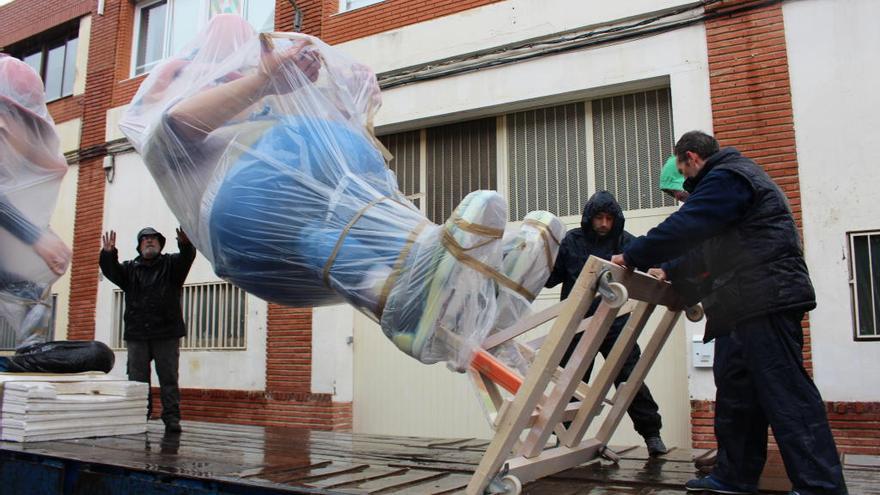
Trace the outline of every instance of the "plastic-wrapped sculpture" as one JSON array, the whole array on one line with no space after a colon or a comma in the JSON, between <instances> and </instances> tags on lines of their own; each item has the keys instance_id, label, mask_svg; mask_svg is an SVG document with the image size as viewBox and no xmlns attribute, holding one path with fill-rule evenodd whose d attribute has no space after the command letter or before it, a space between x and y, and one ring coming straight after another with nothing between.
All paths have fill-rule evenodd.
<instances>
[{"instance_id":1,"label":"plastic-wrapped sculpture","mask_svg":"<svg viewBox=\"0 0 880 495\"><path fill-rule=\"evenodd\" d=\"M523 226L523 235L510 235L512 254L533 257L503 264L502 238L507 221L506 201L493 191L476 191L467 196L444 225L434 225L401 194L372 133L372 119L381 101L374 73L315 38L300 34L257 35L243 19L233 15L218 15L183 53L155 68L141 86L120 126L142 157L174 213L219 276L268 301L291 306L313 306L347 301L381 324L384 333L404 352L427 364L443 360L460 369L466 366L474 349L496 325L499 300L511 311L521 311L545 281L534 283L537 271L549 275L544 261L536 262L534 251L555 259L557 245L533 249L548 227L559 240L563 225L550 214L538 214Z\"/></svg>"},{"instance_id":2,"label":"plastic-wrapped sculpture","mask_svg":"<svg viewBox=\"0 0 880 495\"><path fill-rule=\"evenodd\" d=\"M48 227L49 218L54 208L61 181L67 170L67 164L59 149L59 142L52 119L46 107L43 84L36 72L20 60L0 54L0 320L16 331L16 347L21 348L45 341L51 312L49 287L67 268L71 254L69 249Z\"/></svg>"}]
</instances>

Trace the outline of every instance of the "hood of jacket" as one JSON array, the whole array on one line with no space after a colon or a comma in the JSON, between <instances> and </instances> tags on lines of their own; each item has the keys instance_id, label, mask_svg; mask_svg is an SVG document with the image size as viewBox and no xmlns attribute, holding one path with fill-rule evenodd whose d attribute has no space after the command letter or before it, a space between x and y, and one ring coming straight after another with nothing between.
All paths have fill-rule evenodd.
<instances>
[{"instance_id":1,"label":"hood of jacket","mask_svg":"<svg viewBox=\"0 0 880 495\"><path fill-rule=\"evenodd\" d=\"M581 226L583 233L587 240L594 242L601 239L615 239L619 237L624 230L625 219L621 208L613 195L607 191L598 191L587 202L583 210L581 222ZM614 223L610 232L605 237L600 237L593 228L592 223L592 218L600 212L610 213L614 218Z\"/></svg>"}]
</instances>

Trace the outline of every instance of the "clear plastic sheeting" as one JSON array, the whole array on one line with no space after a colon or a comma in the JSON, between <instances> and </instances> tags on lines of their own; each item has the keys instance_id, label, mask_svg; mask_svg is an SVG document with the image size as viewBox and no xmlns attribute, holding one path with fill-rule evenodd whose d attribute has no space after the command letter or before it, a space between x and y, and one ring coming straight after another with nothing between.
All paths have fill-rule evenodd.
<instances>
[{"instance_id":1,"label":"clear plastic sheeting","mask_svg":"<svg viewBox=\"0 0 880 495\"><path fill-rule=\"evenodd\" d=\"M218 15L183 52L157 66L140 87L120 126L144 159L168 203L197 247L211 262L217 275L265 300L289 306L315 306L346 301L382 325L382 330L401 350L425 363L449 361L452 368L465 369L473 351L495 325L503 253L502 238L507 220L507 202L494 191L477 191L468 195L444 225L433 224L402 195L372 132L372 120L381 101L374 73L312 36L280 33L257 35L245 21L235 15Z\"/></svg>"},{"instance_id":2,"label":"clear plastic sheeting","mask_svg":"<svg viewBox=\"0 0 880 495\"><path fill-rule=\"evenodd\" d=\"M70 260L71 250L47 227L54 208L61 181L67 170L67 164L59 148L59 140L45 103L44 88L39 76L32 68L20 60L0 54L0 321L0 328L12 329L16 335L16 348L46 341L51 312L50 285L65 272Z\"/></svg>"},{"instance_id":3,"label":"clear plastic sheeting","mask_svg":"<svg viewBox=\"0 0 880 495\"><path fill-rule=\"evenodd\" d=\"M502 274L514 284L499 284L498 305L498 312L493 333L510 327L526 316L531 313L531 305L544 286L552 271L559 249L561 240L566 232L565 226L559 218L547 211L534 211L527 214L519 226L507 230L504 236ZM503 362L524 374L528 364L513 342L506 342L490 351Z\"/></svg>"}]
</instances>

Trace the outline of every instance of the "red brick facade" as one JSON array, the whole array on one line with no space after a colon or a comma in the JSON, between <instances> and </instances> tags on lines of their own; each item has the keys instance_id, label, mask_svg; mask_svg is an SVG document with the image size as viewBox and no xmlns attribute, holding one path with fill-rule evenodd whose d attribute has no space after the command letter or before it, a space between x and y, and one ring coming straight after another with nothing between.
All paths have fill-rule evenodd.
<instances>
[{"instance_id":1,"label":"red brick facade","mask_svg":"<svg viewBox=\"0 0 880 495\"><path fill-rule=\"evenodd\" d=\"M0 7L0 49L39 34L54 27L90 13L96 0L31 0L29 1L17 1Z\"/></svg>"},{"instance_id":2,"label":"red brick facade","mask_svg":"<svg viewBox=\"0 0 880 495\"><path fill-rule=\"evenodd\" d=\"M500 1L498 0L435 0L431 1L395 0L385 0L375 4L339 13L339 0L302 0L297 2L303 14L302 32L320 37L329 44L335 44L380 33L413 24L449 15ZM276 2L276 25L281 29L291 29L293 25L293 10L289 3Z\"/></svg>"},{"instance_id":3,"label":"red brick facade","mask_svg":"<svg viewBox=\"0 0 880 495\"><path fill-rule=\"evenodd\" d=\"M106 113L109 108L116 80L114 76L115 59L117 48L120 3L128 3L121 0L107 2L102 16L93 11L85 91L83 98L83 119L80 149L81 157L77 188L76 213L75 218L68 335L70 339L94 339L96 302L99 271L96 261L103 225L104 191L105 180L101 161L105 155Z\"/></svg>"},{"instance_id":4,"label":"red brick facade","mask_svg":"<svg viewBox=\"0 0 880 495\"><path fill-rule=\"evenodd\" d=\"M311 391L311 331L312 311L308 309L296 309L270 304L268 310L267 362L266 367L266 390L271 393L306 393Z\"/></svg>"},{"instance_id":5,"label":"red brick facade","mask_svg":"<svg viewBox=\"0 0 880 495\"><path fill-rule=\"evenodd\" d=\"M209 389L181 389L181 415L184 420L193 420L253 425L299 427L320 430L350 430L352 426L352 403L333 402L331 394L294 393ZM161 416L161 405L158 388L152 388L155 419Z\"/></svg>"},{"instance_id":6,"label":"red brick facade","mask_svg":"<svg viewBox=\"0 0 880 495\"><path fill-rule=\"evenodd\" d=\"M106 111L130 101L144 77L129 78L135 6L133 0L106 0L102 15L97 15L95 0L18 0L0 8L0 47L12 44L84 15L93 14L85 94L54 101L49 108L57 122L82 117L81 155L76 204L68 336L72 339L93 339L99 271L96 261L102 228L105 182L101 162L105 153ZM762 165L787 193L797 222L801 224L801 201L783 17L780 4L737 13L737 9L756 2L749 0L730 0L713 5L713 9L730 13L706 22L711 97L714 133L723 144L735 146ZM322 429L351 428L352 403L333 403L330 394L311 394L311 311L269 305L267 327L266 391L183 389L183 418L247 423L296 425ZM388 0L348 12L338 13L338 0L299 0L303 15L302 30L332 44L344 42L494 3L500 0ZM876 403L829 403L829 417L842 452L880 453L880 405ZM693 447L714 446L712 424L715 409L711 401L692 401ZM276 27L285 32L293 29L294 13L291 1L276 0ZM805 319L805 364L812 370L809 321Z\"/></svg>"},{"instance_id":7,"label":"red brick facade","mask_svg":"<svg viewBox=\"0 0 880 495\"><path fill-rule=\"evenodd\" d=\"M739 13L735 10L756 2L748 0L732 0L716 5L716 9L729 10L731 14L706 22L707 42L714 134L724 146L735 146L746 155L758 162L786 193L798 226L802 226L802 212L789 73L782 8L779 4ZM829 417L839 447L843 452L880 454L880 437L867 426L877 426L876 403L844 403L829 406ZM710 401L691 401L692 445L696 448L707 448L716 446L713 430L714 404ZM812 360L809 317L802 322L804 330L804 365L812 374Z\"/></svg>"},{"instance_id":8,"label":"red brick facade","mask_svg":"<svg viewBox=\"0 0 880 495\"><path fill-rule=\"evenodd\" d=\"M735 146L746 155L759 163L786 193L797 223L801 225L801 204L797 157L784 28L781 5L771 6L708 21L706 25L714 134L723 145ZM724 2L725 6L750 2Z\"/></svg>"},{"instance_id":9,"label":"red brick facade","mask_svg":"<svg viewBox=\"0 0 880 495\"><path fill-rule=\"evenodd\" d=\"M826 409L829 421L839 453L880 455L880 402L826 402ZM714 401L692 400L691 404L692 448L717 448L713 430L714 410ZM777 448L770 432L770 448Z\"/></svg>"}]
</instances>

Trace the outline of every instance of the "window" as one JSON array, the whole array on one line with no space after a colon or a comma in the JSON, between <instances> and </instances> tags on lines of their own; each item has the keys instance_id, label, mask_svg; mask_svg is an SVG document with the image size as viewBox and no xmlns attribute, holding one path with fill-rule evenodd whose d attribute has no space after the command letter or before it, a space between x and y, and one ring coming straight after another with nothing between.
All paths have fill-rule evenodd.
<instances>
[{"instance_id":1,"label":"window","mask_svg":"<svg viewBox=\"0 0 880 495\"><path fill-rule=\"evenodd\" d=\"M670 93L669 88L596 100L592 102L593 137L595 156L596 190L607 190L614 194L624 210L631 210L675 205L675 200L658 189L658 178L663 164L674 148Z\"/></svg>"},{"instance_id":2,"label":"window","mask_svg":"<svg viewBox=\"0 0 880 495\"><path fill-rule=\"evenodd\" d=\"M519 220L532 210L546 210L561 216L580 216L584 205L593 192L604 189L611 191L626 211L675 206L675 201L658 189L660 168L673 149L672 113L669 88L665 88L588 101L583 101L517 112L502 116L382 136L379 138L395 157L388 165L396 173L401 191L416 202L433 222L442 224L465 194L478 189L500 189L508 198L510 220Z\"/></svg>"},{"instance_id":3,"label":"window","mask_svg":"<svg viewBox=\"0 0 880 495\"><path fill-rule=\"evenodd\" d=\"M496 117L429 128L426 132L426 187L429 193L426 199L426 216L435 223L442 224L449 217L462 199L470 192L482 189L496 189L497 177Z\"/></svg>"},{"instance_id":4,"label":"window","mask_svg":"<svg viewBox=\"0 0 880 495\"><path fill-rule=\"evenodd\" d=\"M522 219L529 211L546 210L562 216L579 215L588 196L588 159L586 145L586 108L583 102L569 104L506 115L508 163L508 187L511 219Z\"/></svg>"},{"instance_id":5,"label":"window","mask_svg":"<svg viewBox=\"0 0 880 495\"><path fill-rule=\"evenodd\" d=\"M16 56L32 67L41 77L45 86L47 101L58 99L73 94L73 89L76 73L76 61L78 42L78 34L79 22L62 27L60 34L57 29L47 37L41 36L41 40L28 42L23 48L9 50Z\"/></svg>"},{"instance_id":6,"label":"window","mask_svg":"<svg viewBox=\"0 0 880 495\"><path fill-rule=\"evenodd\" d=\"M421 176L422 166L421 131L417 130L384 136L379 138L383 145L390 151L394 158L389 163L389 167L396 175L399 189L405 196L413 202L415 206L422 209L424 194L421 188L422 180Z\"/></svg>"},{"instance_id":7,"label":"window","mask_svg":"<svg viewBox=\"0 0 880 495\"><path fill-rule=\"evenodd\" d=\"M212 350L216 349L239 350L246 348L246 292L226 282L215 283L189 284L184 286L182 300L183 317L187 327L187 334L181 343L181 349L198 350ZM125 349L123 316L125 308L123 291L116 289L114 293L112 316L113 340L113 348Z\"/></svg>"},{"instance_id":8,"label":"window","mask_svg":"<svg viewBox=\"0 0 880 495\"><path fill-rule=\"evenodd\" d=\"M850 252L850 282L855 329L855 336L857 340L880 339L880 230L869 232L854 232L848 233Z\"/></svg>"},{"instance_id":9,"label":"window","mask_svg":"<svg viewBox=\"0 0 880 495\"><path fill-rule=\"evenodd\" d=\"M0 317L0 350L15 350L16 334L14 327L4 319ZM51 310L48 325L48 331L46 341L50 341L54 340L56 324L57 304L57 294L51 294Z\"/></svg>"},{"instance_id":10,"label":"window","mask_svg":"<svg viewBox=\"0 0 880 495\"><path fill-rule=\"evenodd\" d=\"M371 5L381 2L385 0L340 0L340 12L343 12Z\"/></svg>"},{"instance_id":11,"label":"window","mask_svg":"<svg viewBox=\"0 0 880 495\"><path fill-rule=\"evenodd\" d=\"M215 15L223 13L234 13L242 16L258 31L271 31L274 27L275 2L271 0L160 0L142 2L138 4L135 17L135 48L133 57L133 75L139 75L150 71L159 61L181 51L206 24L208 20Z\"/></svg>"}]
</instances>

